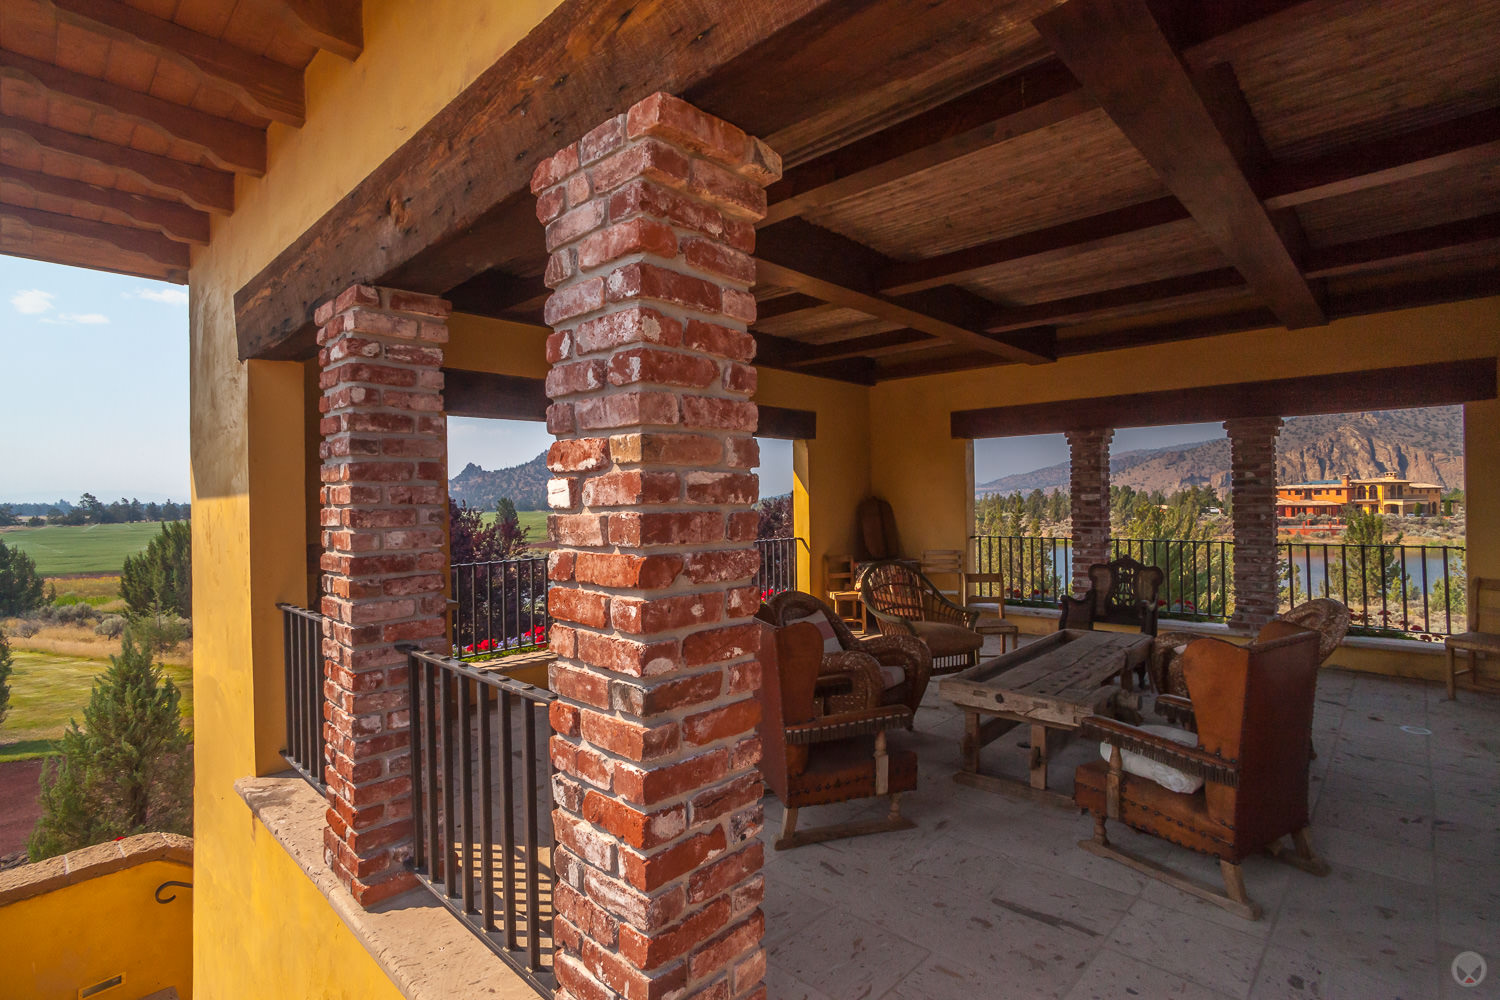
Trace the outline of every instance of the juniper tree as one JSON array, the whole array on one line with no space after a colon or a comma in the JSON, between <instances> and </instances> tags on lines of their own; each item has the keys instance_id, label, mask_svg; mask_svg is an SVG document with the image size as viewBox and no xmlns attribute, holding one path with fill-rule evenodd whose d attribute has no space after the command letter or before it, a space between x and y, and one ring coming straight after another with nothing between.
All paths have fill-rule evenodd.
<instances>
[{"instance_id":1,"label":"juniper tree","mask_svg":"<svg viewBox=\"0 0 1500 1000\"><path fill-rule=\"evenodd\" d=\"M84 708L82 726L74 719L60 742L60 756L44 765L40 797L42 813L27 846L31 861L39 860L113 838L150 831L191 832L191 764L188 733L182 728L179 714L180 692L128 630L119 656L111 657L111 666L94 683L89 703Z\"/></svg>"},{"instance_id":2,"label":"juniper tree","mask_svg":"<svg viewBox=\"0 0 1500 1000\"><path fill-rule=\"evenodd\" d=\"M0 540L0 618L28 614L43 602L43 581L32 558L18 548L8 547Z\"/></svg>"},{"instance_id":3,"label":"juniper tree","mask_svg":"<svg viewBox=\"0 0 1500 1000\"><path fill-rule=\"evenodd\" d=\"M7 638L0 632L0 723L3 723L8 712L10 699L10 690L9 679L13 669L10 649Z\"/></svg>"},{"instance_id":4,"label":"juniper tree","mask_svg":"<svg viewBox=\"0 0 1500 1000\"><path fill-rule=\"evenodd\" d=\"M162 611L186 618L191 617L191 531L189 521L162 523L160 533L152 538L145 551L125 559L121 577L121 594L134 614L141 615Z\"/></svg>"}]
</instances>

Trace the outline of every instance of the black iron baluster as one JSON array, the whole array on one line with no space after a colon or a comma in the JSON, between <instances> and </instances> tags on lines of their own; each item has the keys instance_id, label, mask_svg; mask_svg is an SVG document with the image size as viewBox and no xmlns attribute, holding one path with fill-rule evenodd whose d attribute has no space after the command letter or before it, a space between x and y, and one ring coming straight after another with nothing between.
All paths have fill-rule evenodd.
<instances>
[{"instance_id":1,"label":"black iron baluster","mask_svg":"<svg viewBox=\"0 0 1500 1000\"><path fill-rule=\"evenodd\" d=\"M435 880L447 878L446 858L440 847L440 819L437 750L437 708L435 695L437 685L436 670L424 662L423 678L424 700L423 724L428 787L429 787L427 824L429 843L428 852L429 878Z\"/></svg>"},{"instance_id":2,"label":"black iron baluster","mask_svg":"<svg viewBox=\"0 0 1500 1000\"><path fill-rule=\"evenodd\" d=\"M1430 591L1428 546L1423 545L1421 550L1422 582L1421 588L1423 621L1423 631L1432 633L1431 623L1429 591Z\"/></svg>"},{"instance_id":3,"label":"black iron baluster","mask_svg":"<svg viewBox=\"0 0 1500 1000\"><path fill-rule=\"evenodd\" d=\"M427 861L425 846L424 815L423 757L421 743L422 727L420 723L421 696L420 691L420 680L423 663L412 651L408 651L408 678L410 766L413 796L412 809L414 846L413 855L413 867L419 871L426 867Z\"/></svg>"},{"instance_id":4,"label":"black iron baluster","mask_svg":"<svg viewBox=\"0 0 1500 1000\"><path fill-rule=\"evenodd\" d=\"M474 882L473 873L473 824L472 749L470 718L470 679L461 675L456 678L458 689L458 700L457 709L459 737L461 813L462 819L462 856L461 863L463 908L466 913L475 912L473 901Z\"/></svg>"},{"instance_id":5,"label":"black iron baluster","mask_svg":"<svg viewBox=\"0 0 1500 1000\"><path fill-rule=\"evenodd\" d=\"M501 810L502 883L504 902L505 936L506 947L514 951L517 947L514 878L513 776L512 753L513 746L511 716L512 702L511 692L503 687L500 692L500 709L499 713L501 732Z\"/></svg>"},{"instance_id":6,"label":"black iron baluster","mask_svg":"<svg viewBox=\"0 0 1500 1000\"><path fill-rule=\"evenodd\" d=\"M483 926L486 931L494 931L494 892L492 758L493 751L489 713L489 684L477 684L478 702L478 732L481 808L481 882Z\"/></svg>"},{"instance_id":7,"label":"black iron baluster","mask_svg":"<svg viewBox=\"0 0 1500 1000\"><path fill-rule=\"evenodd\" d=\"M459 892L457 877L458 873L455 840L455 796L453 730L451 703L452 695L452 677L449 671L439 670L439 734L442 750L443 796L443 852L445 876L444 883L447 896L451 899L457 897Z\"/></svg>"},{"instance_id":8,"label":"black iron baluster","mask_svg":"<svg viewBox=\"0 0 1500 1000\"><path fill-rule=\"evenodd\" d=\"M538 869L539 865L538 809L536 784L538 776L536 753L536 711L530 704L523 702L524 726L523 769L525 773L525 783L523 788L526 830L526 870L527 938L529 966L533 969L540 968L540 918Z\"/></svg>"},{"instance_id":9,"label":"black iron baluster","mask_svg":"<svg viewBox=\"0 0 1500 1000\"><path fill-rule=\"evenodd\" d=\"M298 743L300 739L300 721L297 712L301 686L297 671L300 652L296 634L298 617L293 614L288 604L277 605L282 613L285 698L285 727L287 746L284 755L294 762L301 759Z\"/></svg>"}]
</instances>

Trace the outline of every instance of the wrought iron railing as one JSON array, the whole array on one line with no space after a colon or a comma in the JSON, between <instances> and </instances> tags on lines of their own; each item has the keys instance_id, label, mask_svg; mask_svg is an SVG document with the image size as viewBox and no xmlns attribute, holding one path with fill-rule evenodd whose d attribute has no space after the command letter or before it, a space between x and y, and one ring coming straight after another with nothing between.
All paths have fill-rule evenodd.
<instances>
[{"instance_id":1,"label":"wrought iron railing","mask_svg":"<svg viewBox=\"0 0 1500 1000\"><path fill-rule=\"evenodd\" d=\"M763 598L786 591L797 589L797 539L793 537L759 538L756 543L760 556L760 564L756 584Z\"/></svg>"},{"instance_id":2,"label":"wrought iron railing","mask_svg":"<svg viewBox=\"0 0 1500 1000\"><path fill-rule=\"evenodd\" d=\"M325 787L324 769L325 765L323 731L325 695L322 650L323 614L282 602L278 607L282 614L284 649L285 695L285 746L280 753L292 767L320 791Z\"/></svg>"},{"instance_id":3,"label":"wrought iron railing","mask_svg":"<svg viewBox=\"0 0 1500 1000\"><path fill-rule=\"evenodd\" d=\"M408 648L414 833L413 870L424 885L541 995L550 997L556 986L552 971L553 872L547 711L554 694L457 660Z\"/></svg>"},{"instance_id":4,"label":"wrought iron railing","mask_svg":"<svg viewBox=\"0 0 1500 1000\"><path fill-rule=\"evenodd\" d=\"M1463 546L1279 542L1279 606L1283 611L1313 597L1332 597L1350 607L1354 633L1433 640L1465 627L1466 552ZM1163 618L1223 621L1233 613L1234 542L1221 540L1133 539L1111 539L1113 555L1129 555L1146 564L1161 566L1165 572L1160 612ZM1073 546L1070 538L983 535L971 537L976 571L1003 574L1006 603L1020 606L1057 607L1060 594L1071 588ZM980 585L982 596L993 596L994 585Z\"/></svg>"},{"instance_id":5,"label":"wrought iron railing","mask_svg":"<svg viewBox=\"0 0 1500 1000\"><path fill-rule=\"evenodd\" d=\"M509 560L454 564L451 569L450 609L453 615L452 632L456 656L468 658L509 651L521 651L546 647L551 622L547 612L547 556L536 556Z\"/></svg>"},{"instance_id":6,"label":"wrought iron railing","mask_svg":"<svg viewBox=\"0 0 1500 1000\"><path fill-rule=\"evenodd\" d=\"M1462 546L1432 545L1361 545L1337 543L1280 542L1280 583L1283 608L1314 597L1331 597L1350 607L1353 633L1419 638L1430 642L1466 628L1466 549Z\"/></svg>"}]
</instances>

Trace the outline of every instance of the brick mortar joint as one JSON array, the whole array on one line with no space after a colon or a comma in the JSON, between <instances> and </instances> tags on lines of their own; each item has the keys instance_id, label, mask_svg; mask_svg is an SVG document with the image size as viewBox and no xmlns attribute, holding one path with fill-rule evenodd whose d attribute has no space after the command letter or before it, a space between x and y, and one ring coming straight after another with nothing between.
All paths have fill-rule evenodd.
<instances>
[{"instance_id":1,"label":"brick mortar joint","mask_svg":"<svg viewBox=\"0 0 1500 1000\"><path fill-rule=\"evenodd\" d=\"M579 267L556 287L560 289L574 282L599 277L607 278L615 272L632 264L642 263L701 280L711 284L746 292L755 285L754 281L740 281L730 276L695 266L680 252L670 258L647 251L635 251L600 263L588 268ZM671 228L680 247L683 237L722 246L720 241L690 229L674 225L665 218L648 215L634 215L629 219L618 222L608 219L598 227L556 247L552 252L576 251L581 244L595 235L637 219L646 218ZM741 251L734 252L753 259L753 254Z\"/></svg>"}]
</instances>

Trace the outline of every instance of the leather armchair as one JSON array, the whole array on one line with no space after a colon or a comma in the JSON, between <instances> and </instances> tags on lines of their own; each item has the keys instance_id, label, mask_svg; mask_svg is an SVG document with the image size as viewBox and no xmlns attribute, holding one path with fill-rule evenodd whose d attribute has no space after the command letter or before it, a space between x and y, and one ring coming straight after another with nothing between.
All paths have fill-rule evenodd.
<instances>
[{"instance_id":1,"label":"leather armchair","mask_svg":"<svg viewBox=\"0 0 1500 1000\"><path fill-rule=\"evenodd\" d=\"M1110 759L1087 762L1075 771L1075 802L1094 817L1094 838L1079 845L1215 903L1247 919L1258 919L1261 909L1247 897L1240 864L1249 854L1265 849L1304 870L1321 875L1329 870L1312 852L1309 833L1308 787L1312 721L1318 662L1318 633L1296 628L1295 633L1242 647L1214 639L1198 639L1182 654L1182 668L1198 728L1196 745L1185 745L1138 727L1096 716L1085 721L1079 732L1110 745ZM1224 893L1110 844L1105 826L1109 819L1220 859ZM1127 751L1201 778L1204 785L1193 793L1170 791L1157 782L1124 770ZM1286 853L1280 839L1291 836L1296 854Z\"/></svg>"},{"instance_id":2,"label":"leather armchair","mask_svg":"<svg viewBox=\"0 0 1500 1000\"><path fill-rule=\"evenodd\" d=\"M884 705L903 705L914 713L920 705L932 676L932 654L918 638L907 635L886 635L857 639L844 621L826 603L807 593L789 591L774 595L757 616L778 628L811 618L821 628L825 620L838 647L836 651L828 651L829 637L824 635L824 651L819 672L818 689L829 711L843 712Z\"/></svg>"},{"instance_id":3,"label":"leather armchair","mask_svg":"<svg viewBox=\"0 0 1500 1000\"><path fill-rule=\"evenodd\" d=\"M814 697L822 654L822 638L816 626L796 622L765 637L762 643L762 684L758 693L762 710L761 734L763 747L760 768L763 779L785 806L782 833L774 845L777 850L834 839L914 827L900 812L900 795L917 787L917 760L913 751L888 748L888 731L909 728L912 711L903 705L880 706L857 711L818 716ZM889 796L889 811L883 819L832 825L800 832L797 827L800 808L875 796Z\"/></svg>"}]
</instances>

